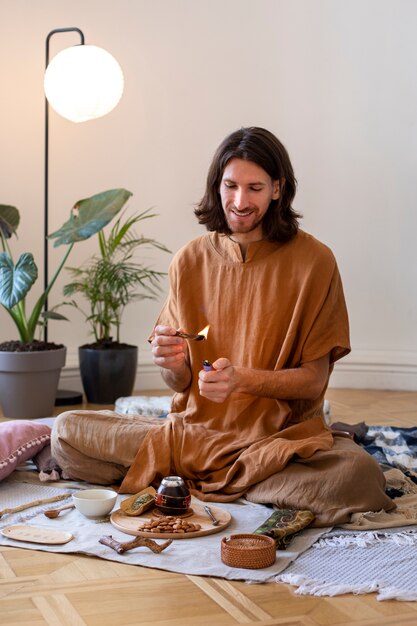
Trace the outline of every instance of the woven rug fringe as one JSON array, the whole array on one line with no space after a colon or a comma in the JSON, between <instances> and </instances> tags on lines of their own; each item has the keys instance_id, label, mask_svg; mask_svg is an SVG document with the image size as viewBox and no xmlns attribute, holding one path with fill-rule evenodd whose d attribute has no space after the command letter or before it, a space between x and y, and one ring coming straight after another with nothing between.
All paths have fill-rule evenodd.
<instances>
[{"instance_id":1,"label":"woven rug fringe","mask_svg":"<svg viewBox=\"0 0 417 626\"><path fill-rule=\"evenodd\" d=\"M292 574L285 574L285 572L276 577L276 582L286 583L298 587L295 591L295 595L333 596L349 593L358 595L376 592L378 594L376 598L379 601L387 600L410 601L417 601L417 594L414 592L408 592L391 587L380 589L378 583L370 583L360 586L355 586L322 582L310 579L300 575Z\"/></svg>"},{"instance_id":2,"label":"woven rug fringe","mask_svg":"<svg viewBox=\"0 0 417 626\"><path fill-rule=\"evenodd\" d=\"M385 533L374 531L370 531L357 534L351 536L343 535L328 537L322 537L311 547L317 549L328 547L337 547L348 548L352 546L359 547L367 547L379 543L391 543L403 546L407 545L412 546L417 545L417 533L413 531L409 532L405 531L398 533Z\"/></svg>"},{"instance_id":3,"label":"woven rug fringe","mask_svg":"<svg viewBox=\"0 0 417 626\"><path fill-rule=\"evenodd\" d=\"M377 597L377 600L387 600L412 601L417 601L417 594L412 592L406 592L393 588L387 588L380 591Z\"/></svg>"},{"instance_id":4,"label":"woven rug fringe","mask_svg":"<svg viewBox=\"0 0 417 626\"><path fill-rule=\"evenodd\" d=\"M351 585L322 582L315 580L309 579L301 575L283 573L276 578L276 582L281 582L290 584L298 587L295 591L296 595L332 596L334 596L349 593L358 594L365 594L379 591L379 587L377 583L370 583L360 587L356 587Z\"/></svg>"},{"instance_id":5,"label":"woven rug fringe","mask_svg":"<svg viewBox=\"0 0 417 626\"><path fill-rule=\"evenodd\" d=\"M380 590L378 583L371 583L357 587L350 585L338 585L331 583L321 582L307 578L298 574L285 574L285 572L276 577L275 581L279 583L287 583L296 587L295 594L301 596L338 596L347 593L352 593L358 595L377 592L376 600L399 600L405 602L412 602L417 600L417 594L414 592L406 592L393 587L389 587Z\"/></svg>"}]
</instances>

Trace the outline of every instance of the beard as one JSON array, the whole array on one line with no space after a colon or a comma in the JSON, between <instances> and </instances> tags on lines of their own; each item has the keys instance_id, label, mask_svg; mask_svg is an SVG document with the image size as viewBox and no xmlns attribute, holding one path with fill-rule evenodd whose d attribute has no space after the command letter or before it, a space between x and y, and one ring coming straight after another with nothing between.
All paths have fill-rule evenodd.
<instances>
[{"instance_id":1,"label":"beard","mask_svg":"<svg viewBox=\"0 0 417 626\"><path fill-rule=\"evenodd\" d=\"M240 224L235 222L234 220L230 218L230 214L226 213L225 217L229 228L232 234L234 233L238 234L241 233L243 234L252 232L256 230L261 226L263 222L264 216L260 217L254 221L250 223L246 224L244 223Z\"/></svg>"}]
</instances>

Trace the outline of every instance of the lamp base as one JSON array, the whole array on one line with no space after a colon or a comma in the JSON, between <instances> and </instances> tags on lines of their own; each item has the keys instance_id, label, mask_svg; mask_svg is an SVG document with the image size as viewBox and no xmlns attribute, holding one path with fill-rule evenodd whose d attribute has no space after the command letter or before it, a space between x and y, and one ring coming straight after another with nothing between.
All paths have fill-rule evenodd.
<instances>
[{"instance_id":1,"label":"lamp base","mask_svg":"<svg viewBox=\"0 0 417 626\"><path fill-rule=\"evenodd\" d=\"M66 390L58 389L56 396L55 402L55 406L63 406L74 405L83 403L83 396L81 392L75 391Z\"/></svg>"}]
</instances>

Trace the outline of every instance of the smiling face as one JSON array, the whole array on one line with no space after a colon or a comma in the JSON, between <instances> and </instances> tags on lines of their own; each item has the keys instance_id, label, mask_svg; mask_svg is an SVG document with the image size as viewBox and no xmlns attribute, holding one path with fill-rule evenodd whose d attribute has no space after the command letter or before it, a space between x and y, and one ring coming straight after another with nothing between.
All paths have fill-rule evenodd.
<instances>
[{"instance_id":1,"label":"smiling face","mask_svg":"<svg viewBox=\"0 0 417 626\"><path fill-rule=\"evenodd\" d=\"M224 170L219 189L223 208L227 222L235 240L240 243L248 243L262 239L262 222L272 200L279 199L279 180L273 181L265 170L253 162L233 157L227 164Z\"/></svg>"}]
</instances>

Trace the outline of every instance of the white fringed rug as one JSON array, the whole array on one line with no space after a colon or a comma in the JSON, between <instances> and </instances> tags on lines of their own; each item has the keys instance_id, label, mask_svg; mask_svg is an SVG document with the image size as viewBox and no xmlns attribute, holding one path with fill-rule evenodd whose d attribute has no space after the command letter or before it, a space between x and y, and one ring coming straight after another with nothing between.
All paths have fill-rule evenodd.
<instances>
[{"instance_id":1,"label":"white fringed rug","mask_svg":"<svg viewBox=\"0 0 417 626\"><path fill-rule=\"evenodd\" d=\"M378 600L393 599L407 601L417 601L417 526L407 527L365 532L346 531L335 529L324 535L309 549L302 554L281 573L276 577L276 581L296 585L296 595L333 596L347 593L362 594L376 592Z\"/></svg>"}]
</instances>

